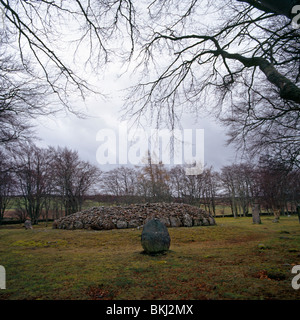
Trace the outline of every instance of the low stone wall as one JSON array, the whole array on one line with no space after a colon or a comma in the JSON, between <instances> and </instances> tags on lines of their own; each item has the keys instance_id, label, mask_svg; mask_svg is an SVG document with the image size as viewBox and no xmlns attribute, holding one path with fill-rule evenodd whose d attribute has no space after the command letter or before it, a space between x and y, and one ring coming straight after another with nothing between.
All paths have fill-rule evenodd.
<instances>
[{"instance_id":1,"label":"low stone wall","mask_svg":"<svg viewBox=\"0 0 300 320\"><path fill-rule=\"evenodd\" d=\"M143 226L147 221L153 218L157 218L168 227L179 227L204 226L212 225L216 224L214 218L207 212L197 207L185 204L171 203L147 203L145 204L135 204L127 206L95 207L63 217L54 221L53 228L66 229L70 230L77 229L85 229L102 230L132 228Z\"/></svg>"}]
</instances>

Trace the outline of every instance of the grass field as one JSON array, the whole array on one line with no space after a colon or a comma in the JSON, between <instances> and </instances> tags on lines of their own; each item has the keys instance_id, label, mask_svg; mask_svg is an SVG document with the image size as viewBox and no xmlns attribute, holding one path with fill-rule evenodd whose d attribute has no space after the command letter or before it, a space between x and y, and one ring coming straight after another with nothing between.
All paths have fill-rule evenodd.
<instances>
[{"instance_id":1,"label":"grass field","mask_svg":"<svg viewBox=\"0 0 300 320\"><path fill-rule=\"evenodd\" d=\"M33 230L25 230L22 225L0 226L0 265L4 266L6 271L6 290L0 290L0 299L8 300L15 299L71 300L146 299L187 299L194 300L215 299L219 300L228 299L261 299L300 300L300 290L293 289L291 285L292 275L291 270L294 265L300 265L300 225L296 216L282 217L279 223L272 223L273 217L262 217L262 224L253 226L251 218L217 218L217 226L184 228L169 228L171 239L170 251L162 255L151 256L143 254L140 240L141 230L129 229L102 231L74 230L75 231L52 229L51 225L38 224Z\"/></svg>"}]
</instances>

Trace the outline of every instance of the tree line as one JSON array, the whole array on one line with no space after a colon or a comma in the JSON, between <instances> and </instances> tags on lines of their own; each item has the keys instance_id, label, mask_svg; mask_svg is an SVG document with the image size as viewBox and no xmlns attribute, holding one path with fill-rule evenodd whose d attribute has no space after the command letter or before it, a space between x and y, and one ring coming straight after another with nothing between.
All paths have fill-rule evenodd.
<instances>
[{"instance_id":1,"label":"tree line","mask_svg":"<svg viewBox=\"0 0 300 320\"><path fill-rule=\"evenodd\" d=\"M168 167L161 162L154 161L149 154L144 165L132 167L124 166L105 171L90 163L81 159L78 152L67 148L55 147L41 148L33 144L23 144L13 150L0 151L0 223L3 219L5 211L11 201L22 221L28 216L33 223L37 223L42 213L47 219L50 211L55 218L64 215L68 215L81 210L84 202L88 198L97 201L103 201L112 200L116 203L123 203L173 201L199 205L215 216L217 205L230 206L232 215L236 217L240 215L247 216L251 207L258 204L261 209L273 213L278 220L281 212L295 211L300 202L300 173L297 169L288 167L283 163L268 157L262 157L258 163L242 163L223 166L220 171L216 171L211 167L205 167L201 173L196 175L187 175L184 165Z\"/></svg>"},{"instance_id":2,"label":"tree line","mask_svg":"<svg viewBox=\"0 0 300 320\"><path fill-rule=\"evenodd\" d=\"M84 199L89 192L91 187L96 183L99 176L99 169L95 166L86 161L81 160L77 152L67 148L56 147L41 148L31 144L26 144L16 148L12 151L1 151L0 156L0 223L4 216L4 213L9 203L13 198L21 220L29 216L33 224L37 223L43 211L47 218L50 209L57 214L70 214L81 210Z\"/></svg>"},{"instance_id":3,"label":"tree line","mask_svg":"<svg viewBox=\"0 0 300 320\"><path fill-rule=\"evenodd\" d=\"M210 167L205 167L200 175L187 175L184 165L168 167L161 162L154 164L150 156L145 166L130 168L123 166L103 173L101 180L101 190L106 194L114 195L114 199L130 203L134 198L149 202L166 201L175 201L188 203L194 205L201 205L209 212L215 216L217 205L230 206L232 214L235 218L239 215L246 216L254 205L259 205L260 209L274 214L278 220L280 213L295 211L300 203L300 173L298 169L289 167L282 163L266 156L261 158L257 164L248 162L223 166L219 172Z\"/></svg>"}]
</instances>

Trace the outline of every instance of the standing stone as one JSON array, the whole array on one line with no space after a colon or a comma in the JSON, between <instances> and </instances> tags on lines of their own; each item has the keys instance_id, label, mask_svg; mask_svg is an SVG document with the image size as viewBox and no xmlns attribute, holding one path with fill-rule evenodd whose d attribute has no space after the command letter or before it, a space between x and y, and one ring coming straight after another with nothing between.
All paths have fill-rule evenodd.
<instances>
[{"instance_id":1,"label":"standing stone","mask_svg":"<svg viewBox=\"0 0 300 320\"><path fill-rule=\"evenodd\" d=\"M33 229L31 222L31 220L27 220L24 222L24 226L26 230L29 229Z\"/></svg>"},{"instance_id":2,"label":"standing stone","mask_svg":"<svg viewBox=\"0 0 300 320\"><path fill-rule=\"evenodd\" d=\"M261 224L261 221L259 213L259 204L254 204L252 208L252 215L253 223L256 224Z\"/></svg>"},{"instance_id":3,"label":"standing stone","mask_svg":"<svg viewBox=\"0 0 300 320\"><path fill-rule=\"evenodd\" d=\"M170 245L170 238L169 233L166 226L157 219L152 219L144 225L141 237L141 240L142 246L146 253L157 253L161 252L166 251L169 249Z\"/></svg>"}]
</instances>

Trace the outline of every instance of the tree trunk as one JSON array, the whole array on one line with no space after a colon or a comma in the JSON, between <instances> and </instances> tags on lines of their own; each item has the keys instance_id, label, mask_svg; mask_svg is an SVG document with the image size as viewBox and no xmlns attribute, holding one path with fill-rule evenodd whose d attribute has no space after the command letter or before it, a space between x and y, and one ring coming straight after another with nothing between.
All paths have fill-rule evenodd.
<instances>
[{"instance_id":1,"label":"tree trunk","mask_svg":"<svg viewBox=\"0 0 300 320\"><path fill-rule=\"evenodd\" d=\"M267 13L275 13L279 15L283 15L291 19L293 15L291 11L292 11L292 7L297 4L299 4L299 1L287 0L284 1L280 0L263 0L259 1L251 0L236 0L240 2L245 2L258 9Z\"/></svg>"},{"instance_id":2,"label":"tree trunk","mask_svg":"<svg viewBox=\"0 0 300 320\"><path fill-rule=\"evenodd\" d=\"M269 82L276 86L279 89L280 97L287 100L293 101L300 104L300 88L283 75L279 73L272 63L265 59L261 57L245 57L239 54L229 53L223 50L217 50L215 54L221 54L225 58L237 60L241 62L245 67L251 67L255 66L259 67L261 71L265 74Z\"/></svg>"}]
</instances>

